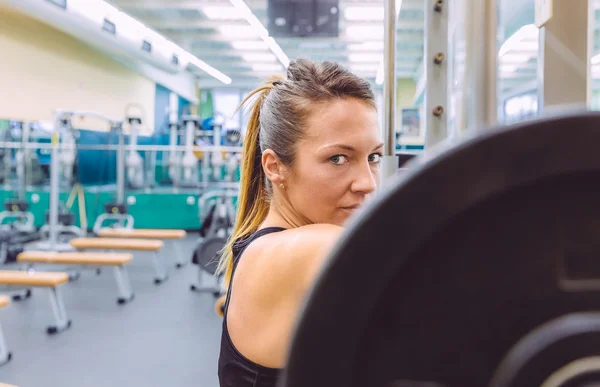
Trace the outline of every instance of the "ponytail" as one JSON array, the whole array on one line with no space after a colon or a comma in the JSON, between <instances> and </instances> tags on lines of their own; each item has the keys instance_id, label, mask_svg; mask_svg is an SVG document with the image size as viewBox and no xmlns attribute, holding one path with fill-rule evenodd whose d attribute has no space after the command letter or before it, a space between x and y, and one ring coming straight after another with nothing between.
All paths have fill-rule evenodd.
<instances>
[{"instance_id":1,"label":"ponytail","mask_svg":"<svg viewBox=\"0 0 600 387\"><path fill-rule=\"evenodd\" d=\"M264 101L275 85L278 79L272 79L249 94L240 105L240 109L254 98L252 109L244 140L241 168L240 185L237 206L237 213L233 231L231 236L221 253L221 257L216 274L224 274L224 286L228 287L233 271L233 245L237 239L243 238L255 232L264 221L269 211L269 195L266 185L266 176L262 167L262 154L259 135L260 131L260 113Z\"/></svg>"}]
</instances>

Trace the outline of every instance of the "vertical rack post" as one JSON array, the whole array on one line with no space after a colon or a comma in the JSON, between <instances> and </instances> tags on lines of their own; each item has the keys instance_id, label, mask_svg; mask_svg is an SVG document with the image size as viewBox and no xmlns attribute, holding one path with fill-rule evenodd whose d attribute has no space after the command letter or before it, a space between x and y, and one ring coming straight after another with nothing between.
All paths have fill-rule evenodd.
<instances>
[{"instance_id":1,"label":"vertical rack post","mask_svg":"<svg viewBox=\"0 0 600 387\"><path fill-rule=\"evenodd\" d=\"M444 140L447 136L448 85L448 68L447 64L448 58L448 5L446 0L426 0L425 21L425 45L424 72L426 77L425 98L425 148L430 147Z\"/></svg>"},{"instance_id":2,"label":"vertical rack post","mask_svg":"<svg viewBox=\"0 0 600 387\"><path fill-rule=\"evenodd\" d=\"M396 150L396 138L395 134L396 126L396 68L395 64L396 52L396 0L385 0L385 30L384 53L384 91L383 100L384 108L383 127L384 149L382 177L385 180L395 175L398 168L398 162L395 154Z\"/></svg>"}]
</instances>

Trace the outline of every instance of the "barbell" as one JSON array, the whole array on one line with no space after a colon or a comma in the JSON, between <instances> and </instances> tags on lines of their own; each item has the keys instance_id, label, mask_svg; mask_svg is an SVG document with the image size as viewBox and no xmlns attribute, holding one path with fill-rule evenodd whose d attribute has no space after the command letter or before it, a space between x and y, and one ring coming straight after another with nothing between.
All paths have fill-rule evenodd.
<instances>
[{"instance_id":1,"label":"barbell","mask_svg":"<svg viewBox=\"0 0 600 387\"><path fill-rule=\"evenodd\" d=\"M409 168L350 220L348 228L329 256L301 312L281 385L287 387L367 386L372 387L526 387L590 386L600 384L600 114L591 112L552 117L506 127L498 127L464 139L457 144L443 145L412 161Z\"/></svg>"}]
</instances>

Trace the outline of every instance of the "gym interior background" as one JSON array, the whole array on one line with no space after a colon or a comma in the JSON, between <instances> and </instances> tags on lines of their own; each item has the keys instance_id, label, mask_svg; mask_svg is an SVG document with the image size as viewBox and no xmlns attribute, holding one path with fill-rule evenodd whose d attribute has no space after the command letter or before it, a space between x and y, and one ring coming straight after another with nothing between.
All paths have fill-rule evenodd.
<instances>
[{"instance_id":1,"label":"gym interior background","mask_svg":"<svg viewBox=\"0 0 600 387\"><path fill-rule=\"evenodd\" d=\"M0 0L0 48L5 54L0 64L0 201L5 204L0 216L0 295L0 346L0 381L24 387L59 386L161 386L166 385L215 387L221 320L214 312L215 297L220 289L213 258L230 231L240 175L240 153L247 117L236 109L247 93L270 75L283 74L290 59L334 60L372 82L384 123L384 4L382 0L318 0L301 5L311 12L294 11L291 0ZM533 0L497 0L493 15L497 22L493 39L482 43L498 57L494 75L496 123L510 124L537 117L545 105L584 104L596 110L600 104L598 41L597 1L555 0L552 18L544 24ZM439 2L431 0L396 0L395 80L388 87L395 91L395 149L401 160L411 159L442 139L431 136L429 99L445 98L443 139L453 140L469 130L477 93L475 75L480 74L474 21L469 16L479 0L458 0L443 5L447 28L443 33L426 14ZM441 42L445 50L446 78L431 80L427 47ZM586 64L589 74L586 84L574 83L555 57L567 55ZM564 43L560 51L547 37L550 33ZM564 146L572 140L565 131Z\"/></svg>"}]
</instances>

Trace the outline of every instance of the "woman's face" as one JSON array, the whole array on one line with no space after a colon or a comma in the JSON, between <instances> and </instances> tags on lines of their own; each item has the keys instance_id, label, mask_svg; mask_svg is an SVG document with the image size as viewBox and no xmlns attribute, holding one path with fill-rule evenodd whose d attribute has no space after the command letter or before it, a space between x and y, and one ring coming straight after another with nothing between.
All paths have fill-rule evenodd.
<instances>
[{"instance_id":1,"label":"woman's face","mask_svg":"<svg viewBox=\"0 0 600 387\"><path fill-rule=\"evenodd\" d=\"M334 101L317 106L307 119L305 136L299 143L296 150L296 159L286 180L285 189L287 197L295 213L307 223L325 223L342 225L346 220L376 189L380 179L380 163L383 145L380 134L377 110L358 99L339 99Z\"/></svg>"}]
</instances>

